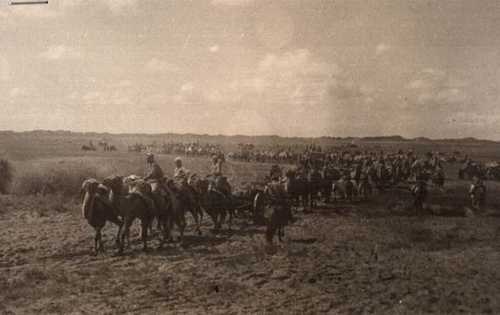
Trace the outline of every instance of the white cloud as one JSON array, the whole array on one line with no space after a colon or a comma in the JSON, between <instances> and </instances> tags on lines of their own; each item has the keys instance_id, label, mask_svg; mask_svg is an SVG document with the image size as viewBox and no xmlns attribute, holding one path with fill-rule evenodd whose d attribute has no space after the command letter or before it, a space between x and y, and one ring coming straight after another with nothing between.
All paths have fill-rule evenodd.
<instances>
[{"instance_id":1,"label":"white cloud","mask_svg":"<svg viewBox=\"0 0 500 315\"><path fill-rule=\"evenodd\" d=\"M132 81L128 80L120 80L120 81L114 84L113 83L113 87L117 87L121 88L130 87L134 84L132 84Z\"/></svg>"},{"instance_id":2,"label":"white cloud","mask_svg":"<svg viewBox=\"0 0 500 315\"><path fill-rule=\"evenodd\" d=\"M375 55L379 56L380 55L388 51L391 48L387 44L381 43L377 45L375 49Z\"/></svg>"},{"instance_id":3,"label":"white cloud","mask_svg":"<svg viewBox=\"0 0 500 315\"><path fill-rule=\"evenodd\" d=\"M411 96L415 97L416 102L414 103L421 105L444 106L461 104L467 101L467 93L466 89L467 84L462 80L454 77L439 69L427 68L416 74L416 78L413 78L406 86Z\"/></svg>"},{"instance_id":4,"label":"white cloud","mask_svg":"<svg viewBox=\"0 0 500 315\"><path fill-rule=\"evenodd\" d=\"M86 102L89 103L95 103L100 104L104 102L104 100L103 96L100 92L94 91L90 91L83 95L82 99Z\"/></svg>"},{"instance_id":5,"label":"white cloud","mask_svg":"<svg viewBox=\"0 0 500 315\"><path fill-rule=\"evenodd\" d=\"M462 89L454 88L447 88L439 91L435 96L436 101L438 102L451 103L457 103L464 102L466 98L466 96Z\"/></svg>"},{"instance_id":6,"label":"white cloud","mask_svg":"<svg viewBox=\"0 0 500 315\"><path fill-rule=\"evenodd\" d=\"M178 67L165 61L161 60L157 58L153 58L147 62L145 66L145 69L150 72L156 72L154 73L163 72L176 72L180 69Z\"/></svg>"},{"instance_id":7,"label":"white cloud","mask_svg":"<svg viewBox=\"0 0 500 315\"><path fill-rule=\"evenodd\" d=\"M9 96L10 96L12 100L12 98L16 98L20 96L22 96L26 94L26 91L24 89L17 87L13 87L15 88L11 88L9 92Z\"/></svg>"},{"instance_id":8,"label":"white cloud","mask_svg":"<svg viewBox=\"0 0 500 315\"><path fill-rule=\"evenodd\" d=\"M454 123L464 125L471 127L474 126L478 126L482 127L487 126L496 125L500 123L500 115L496 114L491 114L489 115L466 112L458 112L451 115L448 119L448 123Z\"/></svg>"},{"instance_id":9,"label":"white cloud","mask_svg":"<svg viewBox=\"0 0 500 315\"><path fill-rule=\"evenodd\" d=\"M422 70L421 73L436 77L443 77L447 74L443 70L431 68L426 68Z\"/></svg>"},{"instance_id":10,"label":"white cloud","mask_svg":"<svg viewBox=\"0 0 500 315\"><path fill-rule=\"evenodd\" d=\"M194 89L194 85L190 82L186 82L188 83L183 84L180 89L182 92L186 92L191 91Z\"/></svg>"},{"instance_id":11,"label":"white cloud","mask_svg":"<svg viewBox=\"0 0 500 315\"><path fill-rule=\"evenodd\" d=\"M40 54L40 57L50 60L66 59L75 58L79 58L81 57L81 53L75 49L64 45L54 45L56 46L51 46L45 51Z\"/></svg>"},{"instance_id":12,"label":"white cloud","mask_svg":"<svg viewBox=\"0 0 500 315\"><path fill-rule=\"evenodd\" d=\"M79 94L77 93L79 92L74 91L72 92L68 95L68 98L72 100L73 100L77 99Z\"/></svg>"},{"instance_id":13,"label":"white cloud","mask_svg":"<svg viewBox=\"0 0 500 315\"><path fill-rule=\"evenodd\" d=\"M364 98L364 103L368 105L373 104L375 101L376 100L372 97L369 96Z\"/></svg>"},{"instance_id":14,"label":"white cloud","mask_svg":"<svg viewBox=\"0 0 500 315\"><path fill-rule=\"evenodd\" d=\"M122 90L109 90L107 91L90 91L86 93L82 96L83 103L89 105L130 105L134 102L132 100L132 96L130 93L126 93Z\"/></svg>"},{"instance_id":15,"label":"white cloud","mask_svg":"<svg viewBox=\"0 0 500 315\"><path fill-rule=\"evenodd\" d=\"M238 77L226 83L217 84L215 81L212 86L196 89L191 94L191 100L195 100L204 104L209 103L223 111L230 112L231 117L236 116L247 119L245 123L241 122L242 127L241 132L253 134L272 133L278 132L284 135L312 135L331 134L336 125L332 123L335 115L345 107L349 111L356 111L355 105L371 104L375 102L377 90L369 85L360 85L352 79L348 79L339 66L333 62L325 62L306 49L300 49L278 54L268 54L263 56L254 71ZM223 132L237 133L236 128L229 127ZM348 103L353 106L338 105L342 103ZM252 113L245 110L252 109ZM268 126L271 121L273 126ZM197 98L201 95L201 101ZM265 121L261 115L265 116Z\"/></svg>"},{"instance_id":16,"label":"white cloud","mask_svg":"<svg viewBox=\"0 0 500 315\"><path fill-rule=\"evenodd\" d=\"M246 6L256 1L254 0L212 0L212 5L217 5L236 6Z\"/></svg>"},{"instance_id":17,"label":"white cloud","mask_svg":"<svg viewBox=\"0 0 500 315\"><path fill-rule=\"evenodd\" d=\"M210 47L209 46L209 51L213 53L220 51L218 50L220 49L218 45L214 45Z\"/></svg>"},{"instance_id":18,"label":"white cloud","mask_svg":"<svg viewBox=\"0 0 500 315\"><path fill-rule=\"evenodd\" d=\"M407 86L407 88L412 89L419 89L423 88L426 84L424 80L420 79L416 79L416 80L410 82Z\"/></svg>"}]
</instances>

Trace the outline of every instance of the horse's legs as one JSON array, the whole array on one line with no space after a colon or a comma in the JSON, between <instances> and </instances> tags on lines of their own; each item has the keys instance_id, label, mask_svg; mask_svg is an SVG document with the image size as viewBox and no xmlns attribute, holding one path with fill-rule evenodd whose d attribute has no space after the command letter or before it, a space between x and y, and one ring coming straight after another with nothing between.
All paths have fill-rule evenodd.
<instances>
[{"instance_id":1,"label":"horse's legs","mask_svg":"<svg viewBox=\"0 0 500 315\"><path fill-rule=\"evenodd\" d=\"M266 240L269 245L272 245L273 239L273 237L275 233L276 229L270 221L267 226L266 233Z\"/></svg>"},{"instance_id":2,"label":"horse's legs","mask_svg":"<svg viewBox=\"0 0 500 315\"><path fill-rule=\"evenodd\" d=\"M101 227L96 227L98 228L95 228L94 248L94 254L97 255L100 249L101 241Z\"/></svg>"},{"instance_id":3,"label":"horse's legs","mask_svg":"<svg viewBox=\"0 0 500 315\"><path fill-rule=\"evenodd\" d=\"M220 210L219 208L218 213L218 219L217 230L218 230L222 229L222 225L225 223L226 215L226 211L224 210Z\"/></svg>"},{"instance_id":4,"label":"horse's legs","mask_svg":"<svg viewBox=\"0 0 500 315\"><path fill-rule=\"evenodd\" d=\"M123 227L123 222L117 218L112 218L114 219L110 219L110 221L118 226L118 231L116 236L116 240L115 242L118 247L120 244L120 234Z\"/></svg>"},{"instance_id":5,"label":"horse's legs","mask_svg":"<svg viewBox=\"0 0 500 315\"><path fill-rule=\"evenodd\" d=\"M141 237L143 244L143 250L146 251L148 250L147 239L148 231L148 227L150 227L151 223L151 219L149 218L143 218L141 221Z\"/></svg>"},{"instance_id":6,"label":"horse's legs","mask_svg":"<svg viewBox=\"0 0 500 315\"><path fill-rule=\"evenodd\" d=\"M229 210L228 226L228 230L231 231L232 227L232 223L233 215L234 215L233 210Z\"/></svg>"},{"instance_id":7,"label":"horse's legs","mask_svg":"<svg viewBox=\"0 0 500 315\"><path fill-rule=\"evenodd\" d=\"M186 225L184 214L181 214L177 216L176 221L176 225L178 226L179 230L179 242L181 243L183 242L184 232Z\"/></svg>"},{"instance_id":8,"label":"horse's legs","mask_svg":"<svg viewBox=\"0 0 500 315\"><path fill-rule=\"evenodd\" d=\"M195 229L199 236L200 234L201 236L201 224L198 211L196 207L194 207L190 209L191 214L195 222L196 229L195 227Z\"/></svg>"},{"instance_id":9,"label":"horse's legs","mask_svg":"<svg viewBox=\"0 0 500 315\"><path fill-rule=\"evenodd\" d=\"M283 226L281 225L279 225L278 230L278 238L279 242L283 242L282 236L284 236L283 230Z\"/></svg>"},{"instance_id":10,"label":"horse's legs","mask_svg":"<svg viewBox=\"0 0 500 315\"><path fill-rule=\"evenodd\" d=\"M120 231L119 238L119 254L123 253L125 242L125 237L127 240L127 248L130 244L129 237L130 232L130 228L133 222L133 218L125 217L124 220L123 227Z\"/></svg>"}]
</instances>

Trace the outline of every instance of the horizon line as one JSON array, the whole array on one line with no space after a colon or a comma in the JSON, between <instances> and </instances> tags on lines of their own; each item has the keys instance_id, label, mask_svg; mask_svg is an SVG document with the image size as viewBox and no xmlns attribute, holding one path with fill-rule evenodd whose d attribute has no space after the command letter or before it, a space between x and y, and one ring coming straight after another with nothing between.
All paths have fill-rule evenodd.
<instances>
[{"instance_id":1,"label":"horizon line","mask_svg":"<svg viewBox=\"0 0 500 315\"><path fill-rule=\"evenodd\" d=\"M407 137L396 134L390 135L357 136L335 136L331 135L313 136L285 136L274 134L251 135L245 134L220 134L200 133L184 132L186 133L174 132L157 132L153 133L145 132L116 132L94 131L77 131L61 129L35 129L20 131L0 129L0 133L29 133L44 132L63 133L86 134L103 134L120 136L129 135L156 136L168 135L187 136L227 137L229 138L234 137L253 137L260 138L271 137L287 139L322 139L329 138L345 140L350 139L356 139L385 138L393 138L398 137L404 140L414 140L423 139L433 141L458 140L470 140L479 141L500 142L500 140L476 138L471 136L465 137L441 138L435 138L422 136L412 137Z\"/></svg>"}]
</instances>

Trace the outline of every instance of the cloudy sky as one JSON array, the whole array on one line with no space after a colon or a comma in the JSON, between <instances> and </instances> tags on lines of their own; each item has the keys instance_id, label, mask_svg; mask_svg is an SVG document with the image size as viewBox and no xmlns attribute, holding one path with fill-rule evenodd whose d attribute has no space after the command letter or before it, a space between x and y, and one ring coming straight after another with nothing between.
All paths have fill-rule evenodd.
<instances>
[{"instance_id":1,"label":"cloudy sky","mask_svg":"<svg viewBox=\"0 0 500 315\"><path fill-rule=\"evenodd\" d=\"M500 2L496 0L324 0L183 0L49 0L49 5L27 6L10 6L8 0L0 0L0 130L62 129L80 131L131 132L165 132L223 134L278 134L284 136L354 136L398 134L409 137L425 136L434 138L470 136L500 140Z\"/></svg>"}]
</instances>

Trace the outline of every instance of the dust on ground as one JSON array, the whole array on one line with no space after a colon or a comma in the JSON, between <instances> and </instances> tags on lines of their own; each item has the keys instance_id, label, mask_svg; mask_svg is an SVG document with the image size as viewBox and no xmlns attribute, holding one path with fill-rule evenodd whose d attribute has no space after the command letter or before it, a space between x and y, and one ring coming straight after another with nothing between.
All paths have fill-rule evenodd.
<instances>
[{"instance_id":1,"label":"dust on ground","mask_svg":"<svg viewBox=\"0 0 500 315\"><path fill-rule=\"evenodd\" d=\"M115 256L114 239L116 227L108 224L105 230L107 253L92 257L93 231L81 217L75 203L66 209L44 208L36 198L19 199L12 196L2 196L0 202L0 314L155 314L171 312L177 314L345 314L368 313L391 314L414 313L485 313L500 314L500 220L495 212L468 217L460 216L415 216L407 212L396 213L367 204L341 205L317 208L311 213L297 212L298 221L286 229L286 240L272 248L264 246L263 227L247 224L248 219L238 218L234 231L213 235L208 218L204 223L202 236L195 236L191 223L184 248L174 243L162 250L143 253L135 231L133 245L124 256ZM154 237L150 245L155 246L159 243Z\"/></svg>"}]
</instances>

